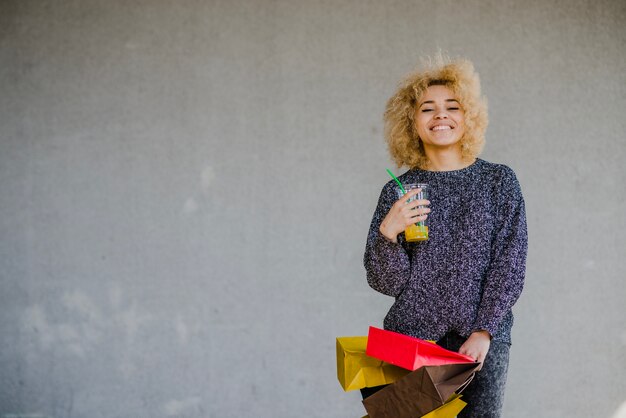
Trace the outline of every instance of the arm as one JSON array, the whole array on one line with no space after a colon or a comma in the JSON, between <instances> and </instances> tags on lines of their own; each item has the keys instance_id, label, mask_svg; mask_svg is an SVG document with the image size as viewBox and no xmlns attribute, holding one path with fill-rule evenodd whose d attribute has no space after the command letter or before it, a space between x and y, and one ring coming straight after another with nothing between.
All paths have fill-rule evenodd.
<instances>
[{"instance_id":1,"label":"arm","mask_svg":"<svg viewBox=\"0 0 626 418\"><path fill-rule=\"evenodd\" d=\"M396 200L395 191L389 182L382 190L369 230L364 257L364 265L366 270L368 283L374 289L386 295L396 297L400 294L410 275L410 258L401 243L390 240L380 232L381 223L390 210Z\"/></svg>"},{"instance_id":2,"label":"arm","mask_svg":"<svg viewBox=\"0 0 626 418\"><path fill-rule=\"evenodd\" d=\"M527 251L527 229L524 202L520 186L512 170L506 167L503 173L498 199L498 229L492 243L491 254L491 262L485 278L482 297L476 320L473 327L473 331L487 331L492 337L498 329L503 318L520 296L524 284L525 266Z\"/></svg>"}]
</instances>

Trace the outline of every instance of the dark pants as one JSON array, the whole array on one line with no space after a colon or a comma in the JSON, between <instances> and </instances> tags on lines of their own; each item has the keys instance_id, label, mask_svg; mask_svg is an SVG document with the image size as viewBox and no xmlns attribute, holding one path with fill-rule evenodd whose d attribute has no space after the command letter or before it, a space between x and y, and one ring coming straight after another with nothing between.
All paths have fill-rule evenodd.
<instances>
[{"instance_id":1,"label":"dark pants","mask_svg":"<svg viewBox=\"0 0 626 418\"><path fill-rule=\"evenodd\" d=\"M462 400L469 403L457 417L461 418L500 418L502 409L509 359L509 344L496 341L492 341L482 369L476 373L474 379L462 393ZM445 348L457 352L466 339L455 333L449 333L436 343ZM377 387L360 389L364 399L385 386L377 386Z\"/></svg>"}]
</instances>

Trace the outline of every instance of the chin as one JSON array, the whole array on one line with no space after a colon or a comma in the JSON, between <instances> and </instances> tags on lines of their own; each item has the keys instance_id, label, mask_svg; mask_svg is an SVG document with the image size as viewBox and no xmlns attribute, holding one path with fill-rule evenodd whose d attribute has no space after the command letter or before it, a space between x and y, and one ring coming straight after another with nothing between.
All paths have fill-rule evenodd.
<instances>
[{"instance_id":1,"label":"chin","mask_svg":"<svg viewBox=\"0 0 626 418\"><path fill-rule=\"evenodd\" d=\"M460 138L456 139L452 138L452 139L447 138L445 139L435 139L425 144L428 144L434 146L448 147L456 145L460 146Z\"/></svg>"}]
</instances>

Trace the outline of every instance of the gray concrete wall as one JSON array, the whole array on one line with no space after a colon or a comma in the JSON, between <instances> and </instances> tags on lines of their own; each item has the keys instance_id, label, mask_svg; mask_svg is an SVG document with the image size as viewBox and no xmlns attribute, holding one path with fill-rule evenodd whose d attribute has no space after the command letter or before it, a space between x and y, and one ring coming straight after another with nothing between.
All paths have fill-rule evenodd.
<instances>
[{"instance_id":1,"label":"gray concrete wall","mask_svg":"<svg viewBox=\"0 0 626 418\"><path fill-rule=\"evenodd\" d=\"M484 158L515 168L526 196L530 238L526 289L517 307L505 417L610 417L626 399L625 219L626 97L626 7L623 1L177 1L45 1L1 0L0 15L0 416L75 417L359 417L365 413L355 392L343 393L335 376L335 336L366 334L368 324L379 325L392 300L368 288L361 262L367 228L390 163L381 137L381 113L398 80L418 62L418 57L442 49L474 60L490 103L490 125Z\"/></svg>"}]
</instances>

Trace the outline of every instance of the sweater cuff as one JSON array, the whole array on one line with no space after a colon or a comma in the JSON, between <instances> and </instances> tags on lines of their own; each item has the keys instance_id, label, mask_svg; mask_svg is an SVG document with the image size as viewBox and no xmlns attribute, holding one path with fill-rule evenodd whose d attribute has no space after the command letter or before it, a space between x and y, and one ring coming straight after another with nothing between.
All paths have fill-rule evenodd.
<instances>
[{"instance_id":1,"label":"sweater cuff","mask_svg":"<svg viewBox=\"0 0 626 418\"><path fill-rule=\"evenodd\" d=\"M486 321L485 320L478 322L474 323L473 327L472 328L472 332L481 331L487 331L492 339L498 329L498 325L496 324L492 321Z\"/></svg>"},{"instance_id":2,"label":"sweater cuff","mask_svg":"<svg viewBox=\"0 0 626 418\"><path fill-rule=\"evenodd\" d=\"M385 250L397 251L399 249L404 249L400 243L399 236L396 243L390 240L379 231L381 230L377 230L376 240L375 245L378 248Z\"/></svg>"}]
</instances>

